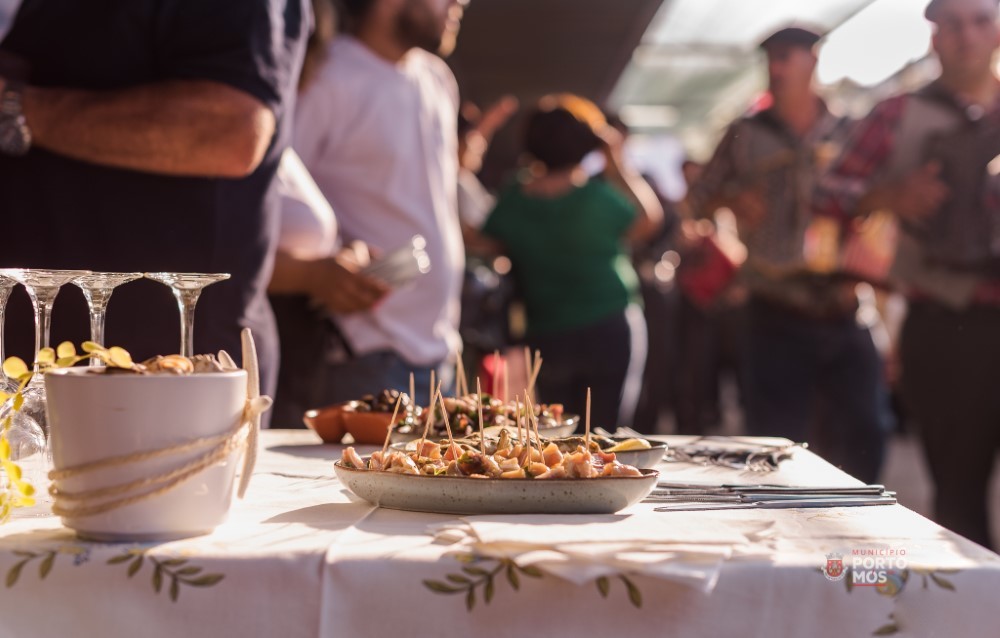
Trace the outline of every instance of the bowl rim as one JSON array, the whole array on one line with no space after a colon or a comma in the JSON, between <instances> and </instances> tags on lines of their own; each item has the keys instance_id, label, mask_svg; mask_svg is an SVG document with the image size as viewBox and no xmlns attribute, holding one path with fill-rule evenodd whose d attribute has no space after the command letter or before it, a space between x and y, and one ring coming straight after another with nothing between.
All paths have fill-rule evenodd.
<instances>
[{"instance_id":1,"label":"bowl rim","mask_svg":"<svg viewBox=\"0 0 1000 638\"><path fill-rule=\"evenodd\" d=\"M111 374L90 372L90 366L73 366L73 367L48 370L44 371L44 377L50 376L68 378L91 379L171 379L178 380L172 382L183 382L179 380L188 379L224 378L228 379L236 377L246 377L247 371L243 369L209 372L196 372L188 374L155 373L149 374L133 374L125 373Z\"/></svg>"}]
</instances>

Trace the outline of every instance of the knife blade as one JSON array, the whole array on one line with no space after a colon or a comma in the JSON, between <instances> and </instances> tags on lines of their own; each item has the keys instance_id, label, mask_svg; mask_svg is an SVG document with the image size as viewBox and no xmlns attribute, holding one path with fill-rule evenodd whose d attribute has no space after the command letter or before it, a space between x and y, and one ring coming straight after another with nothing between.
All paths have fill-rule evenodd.
<instances>
[{"instance_id":1,"label":"knife blade","mask_svg":"<svg viewBox=\"0 0 1000 638\"><path fill-rule=\"evenodd\" d=\"M658 512L719 510L734 509L777 509L870 506L889 505L896 504L896 499L891 496L877 496L875 497L838 497L762 500L735 502L679 502L653 508Z\"/></svg>"}]
</instances>

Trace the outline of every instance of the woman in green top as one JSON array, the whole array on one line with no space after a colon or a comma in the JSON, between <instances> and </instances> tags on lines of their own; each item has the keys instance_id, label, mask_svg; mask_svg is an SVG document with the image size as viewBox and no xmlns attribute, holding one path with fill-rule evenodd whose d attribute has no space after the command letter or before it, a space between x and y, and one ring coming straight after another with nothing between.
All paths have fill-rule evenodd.
<instances>
[{"instance_id":1,"label":"woman in green top","mask_svg":"<svg viewBox=\"0 0 1000 638\"><path fill-rule=\"evenodd\" d=\"M481 232L510 258L527 309L527 343L541 352L546 364L538 380L539 401L564 403L569 411L582 414L587 388L593 388L592 415L593 425L614 428L620 415L632 415L638 389L623 403L623 392L630 369L640 376L645 358L645 327L638 304L638 280L626 254L626 242L650 237L662 220L662 209L655 194L642 178L622 167L622 137L607 124L596 105L573 95L554 95L543 98L528 119L523 148L533 162L502 194ZM580 164L586 155L600 148L607 162L603 178L590 179Z\"/></svg>"}]
</instances>

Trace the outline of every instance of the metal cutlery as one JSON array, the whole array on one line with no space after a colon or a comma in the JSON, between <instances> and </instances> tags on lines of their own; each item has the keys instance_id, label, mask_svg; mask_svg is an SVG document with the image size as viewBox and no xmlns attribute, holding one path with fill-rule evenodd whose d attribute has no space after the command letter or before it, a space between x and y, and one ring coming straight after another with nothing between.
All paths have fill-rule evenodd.
<instances>
[{"instance_id":1,"label":"metal cutlery","mask_svg":"<svg viewBox=\"0 0 1000 638\"><path fill-rule=\"evenodd\" d=\"M895 496L864 496L809 497L725 502L714 501L700 502L687 501L672 503L654 508L656 512L699 511L737 509L777 509L842 507L892 505L897 503Z\"/></svg>"}]
</instances>

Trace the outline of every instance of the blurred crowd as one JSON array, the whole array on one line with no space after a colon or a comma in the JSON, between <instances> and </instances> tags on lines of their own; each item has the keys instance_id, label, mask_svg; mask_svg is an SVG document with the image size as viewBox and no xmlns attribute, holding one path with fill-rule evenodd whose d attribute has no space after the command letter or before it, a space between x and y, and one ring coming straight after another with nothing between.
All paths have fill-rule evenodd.
<instances>
[{"instance_id":1,"label":"blurred crowd","mask_svg":"<svg viewBox=\"0 0 1000 638\"><path fill-rule=\"evenodd\" d=\"M122 271L231 272L233 279L204 296L195 333L197 351L232 350L239 327L251 326L258 340L265 390L277 399L270 422L277 427L297 427L305 410L395 388L427 398L438 384L449 394L464 369L496 392L505 367L512 394L526 388L524 346L545 360L537 381L537 398L582 414L589 388L595 425L698 435L717 433L731 404L740 418L725 431L809 441L815 451L864 481L878 481L892 431L905 427L919 433L935 484L936 520L990 547L986 501L1000 435L1000 394L990 388L1000 358L1000 91L993 64L1000 41L997 0L932 0L926 10L942 72L927 87L887 99L857 122L833 112L815 90L816 44L824 35L802 24L780 28L759 43L767 63L768 93L728 127L708 162L684 161L685 197L671 202L628 160L626 125L583 96L554 92L525 104L510 96L488 106L465 103L448 63L468 0L216 0L131 3L127 19L113 7L80 9L60 0L4 1L12 22L0 45L0 209L14 242L5 242L1 265ZM159 289L124 286L108 316L108 338L140 357L172 350L174 316ZM489 189L477 178L492 139L518 115L521 158L499 189ZM26 300L15 295L8 310L7 351L27 351L33 334ZM55 318L56 338L86 339L85 304L67 293ZM77 19L48 20L54 9Z\"/></svg>"}]
</instances>

